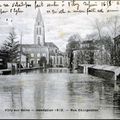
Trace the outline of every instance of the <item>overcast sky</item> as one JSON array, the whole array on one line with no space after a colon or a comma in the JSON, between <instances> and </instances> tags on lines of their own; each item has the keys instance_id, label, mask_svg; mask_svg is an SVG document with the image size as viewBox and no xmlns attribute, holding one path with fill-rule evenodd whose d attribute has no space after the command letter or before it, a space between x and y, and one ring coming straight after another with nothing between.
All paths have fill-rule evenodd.
<instances>
[{"instance_id":1,"label":"overcast sky","mask_svg":"<svg viewBox=\"0 0 120 120\"><path fill-rule=\"evenodd\" d=\"M70 36L77 33L80 35L81 39L81 40L85 40L86 35L87 35L93 32L94 30L93 25L96 18L101 19L99 20L105 19L108 15L108 17L112 14L97 14L95 13L87 15L86 13L81 13L57 14L50 14L46 13L46 7L41 7L43 8L40 8L44 22L45 28L45 37L46 37L45 41L48 42L52 42L56 44L60 49L60 50L64 51L65 49L65 47ZM34 27L35 19L38 9L35 10L34 8L27 8L29 9L25 9L24 12L18 15L11 14L7 13L9 14L0 15L0 43L2 46L2 43L6 38L7 37L10 30L11 26L14 26L15 30L17 34L17 38L18 40L20 39L19 37L21 30L23 33L23 43L33 43L34 41L34 31L33 33Z\"/></svg>"}]
</instances>

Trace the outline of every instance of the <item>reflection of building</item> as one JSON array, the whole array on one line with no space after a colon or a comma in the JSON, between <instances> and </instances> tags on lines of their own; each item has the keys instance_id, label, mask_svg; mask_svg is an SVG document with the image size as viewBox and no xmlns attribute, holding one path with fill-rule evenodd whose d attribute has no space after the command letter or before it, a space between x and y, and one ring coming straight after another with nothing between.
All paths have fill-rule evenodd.
<instances>
[{"instance_id":1,"label":"reflection of building","mask_svg":"<svg viewBox=\"0 0 120 120\"><path fill-rule=\"evenodd\" d=\"M13 85L9 86L5 85L7 86L3 86L3 92L5 95L9 94L9 96L8 96L4 99L4 96L3 98L4 102L6 98L6 100L9 101L8 103L7 101L7 105L6 104L6 101L5 104L6 106L10 108L13 110L14 109L18 109L16 108L22 109L23 107L23 102L22 93L22 89L21 85L17 85L15 86Z\"/></svg>"},{"instance_id":2,"label":"reflection of building","mask_svg":"<svg viewBox=\"0 0 120 120\"><path fill-rule=\"evenodd\" d=\"M42 66L48 64L46 65L54 66L59 65L64 66L64 54L59 51L59 49L54 43L50 42L45 42L45 29L43 20L41 14L40 10L38 10L38 11L34 27L34 44L23 44L22 47L23 52L29 56L28 61L32 67L37 67L41 65Z\"/></svg>"}]
</instances>

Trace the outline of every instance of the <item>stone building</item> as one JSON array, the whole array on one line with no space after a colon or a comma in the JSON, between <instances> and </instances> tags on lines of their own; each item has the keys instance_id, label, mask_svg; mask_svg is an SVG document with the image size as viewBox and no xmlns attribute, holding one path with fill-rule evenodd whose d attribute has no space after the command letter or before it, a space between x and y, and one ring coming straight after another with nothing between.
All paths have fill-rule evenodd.
<instances>
[{"instance_id":1,"label":"stone building","mask_svg":"<svg viewBox=\"0 0 120 120\"><path fill-rule=\"evenodd\" d=\"M57 67L58 66L64 66L64 53L60 52L59 49L54 43L50 42L46 42L45 39L45 28L41 13L39 9L38 10L38 11L34 26L34 44L22 44L22 50L26 55L27 53L28 59L27 61L30 67L34 67L45 66L47 66L45 65Z\"/></svg>"},{"instance_id":2,"label":"stone building","mask_svg":"<svg viewBox=\"0 0 120 120\"><path fill-rule=\"evenodd\" d=\"M6 55L5 57L4 55L0 53L0 69L6 69L7 67Z\"/></svg>"},{"instance_id":3,"label":"stone building","mask_svg":"<svg viewBox=\"0 0 120 120\"><path fill-rule=\"evenodd\" d=\"M91 40L87 40L82 42L81 41L81 46L79 50L75 50L73 51L74 59L74 66L75 68L79 65L77 64L94 64L94 53L95 49L94 46L94 42Z\"/></svg>"},{"instance_id":4,"label":"stone building","mask_svg":"<svg viewBox=\"0 0 120 120\"><path fill-rule=\"evenodd\" d=\"M120 66L120 35L118 35L118 36L114 38L114 48L113 48L114 50L113 55L114 53L113 58L113 64L117 66Z\"/></svg>"},{"instance_id":5,"label":"stone building","mask_svg":"<svg viewBox=\"0 0 120 120\"><path fill-rule=\"evenodd\" d=\"M110 53L107 51L106 50L104 45L101 46L99 42L100 41L87 40L85 42L84 40L81 44L81 46L79 50L75 50L73 51L74 57L74 66L75 68L79 65L77 64L110 64Z\"/></svg>"}]
</instances>

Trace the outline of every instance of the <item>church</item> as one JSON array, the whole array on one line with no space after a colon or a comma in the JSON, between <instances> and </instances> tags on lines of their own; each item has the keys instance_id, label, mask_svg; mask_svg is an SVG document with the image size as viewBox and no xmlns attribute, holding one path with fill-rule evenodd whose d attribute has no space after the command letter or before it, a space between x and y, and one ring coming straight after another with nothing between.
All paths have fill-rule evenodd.
<instances>
[{"instance_id":1,"label":"church","mask_svg":"<svg viewBox=\"0 0 120 120\"><path fill-rule=\"evenodd\" d=\"M23 53L27 56L26 60L27 62L26 67L37 67L42 66L59 67L64 67L66 64L66 58L65 54L61 52L57 46L52 42L46 42L45 39L45 28L44 24L40 10L39 8L38 11L35 22L34 27L34 44L22 44L22 53Z\"/></svg>"}]
</instances>

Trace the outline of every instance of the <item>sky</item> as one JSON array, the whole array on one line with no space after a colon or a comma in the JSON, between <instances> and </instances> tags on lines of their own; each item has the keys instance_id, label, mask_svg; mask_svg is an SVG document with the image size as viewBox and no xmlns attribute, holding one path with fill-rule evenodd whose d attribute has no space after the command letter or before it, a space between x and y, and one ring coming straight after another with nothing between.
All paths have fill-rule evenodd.
<instances>
[{"instance_id":1,"label":"sky","mask_svg":"<svg viewBox=\"0 0 120 120\"><path fill-rule=\"evenodd\" d=\"M45 7L40 7L40 9L43 19L45 27L45 41L48 42L52 42L58 46L61 51L65 51L66 45L68 42L69 37L74 34L79 34L81 38L81 41L85 40L87 35L93 33L95 30L93 26L94 22L95 22L96 18L100 20L105 19L106 17L108 17L114 14L107 14L107 16L106 16L106 14L95 13L91 13L87 15L86 13L77 13L53 14L49 14L45 11L49 8ZM20 41L20 33L22 32L23 34L22 39L22 43L25 44L30 44L34 43L34 28L35 20L37 13L38 9L35 9L33 4L35 3L33 2L29 2L29 3L33 5L33 6L29 8L25 9L24 7L24 12L17 15L11 13L1 14L0 15L0 44L1 46L5 39L6 40L9 34L11 27L14 27L17 35L17 40ZM0 4L3 4L2 0L1 2L0 0ZM12 3L13 2L8 3L11 5Z\"/></svg>"}]
</instances>

